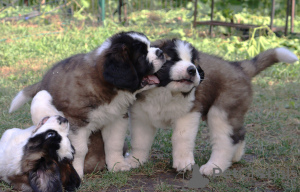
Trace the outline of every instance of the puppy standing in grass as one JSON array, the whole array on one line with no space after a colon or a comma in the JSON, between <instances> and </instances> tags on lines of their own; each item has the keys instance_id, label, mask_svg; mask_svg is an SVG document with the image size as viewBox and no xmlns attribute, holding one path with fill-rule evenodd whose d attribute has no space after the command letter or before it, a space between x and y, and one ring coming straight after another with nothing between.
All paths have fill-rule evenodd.
<instances>
[{"instance_id":1,"label":"puppy standing in grass","mask_svg":"<svg viewBox=\"0 0 300 192\"><path fill-rule=\"evenodd\" d=\"M56 108L63 113L70 123L70 139L76 151L73 165L81 178L83 176L84 162L85 157L88 151L88 141L90 134L94 131L101 130L104 143L107 168L111 171L130 170L130 165L126 163L123 154L123 147L129 120L124 117L127 112L129 105L135 101L137 93L155 87L159 82L156 76L152 75L159 70L165 60L163 53L159 48L150 47L150 43L147 37L141 33L133 32L123 32L114 35L103 43L100 47L89 53L85 54L79 54L66 59L56 64L48 71L40 82L30 86L19 92L12 102L10 112L15 111L34 96L40 90L47 90L53 98L53 103Z\"/></svg>"},{"instance_id":2,"label":"puppy standing in grass","mask_svg":"<svg viewBox=\"0 0 300 192\"><path fill-rule=\"evenodd\" d=\"M189 43L179 40L164 40L153 43L153 46L159 47L167 56L167 61L157 73L161 85L166 87L159 87L139 94L139 98L134 104L131 109L131 139L132 151L130 155L126 160L130 163L132 167L137 167L146 161L155 135L158 128L173 127L172 143L173 151L173 167L179 170L191 170L191 165L195 164L193 152L200 118L206 121L210 131L210 137L212 148L212 153L208 162L200 167L200 173L206 175L212 175L214 168L220 168L224 172L234 162L239 161L244 153L245 142L244 139L246 131L243 126L244 120L244 116L250 106L252 99L251 79L260 72L266 68L278 62L283 62L292 63L298 60L294 54L285 48L270 49L258 55L251 60L247 60L234 62L229 62L217 57L196 51ZM195 78L196 68L200 66L204 72L204 81L198 85L199 78Z\"/></svg>"},{"instance_id":3,"label":"puppy standing in grass","mask_svg":"<svg viewBox=\"0 0 300 192\"><path fill-rule=\"evenodd\" d=\"M15 189L23 191L40 191L44 192L55 191L63 191L63 188L68 191L73 191L80 186L80 178L72 165L74 150L68 137L69 127L68 121L63 117L56 114L60 114L51 103L52 99L48 92L42 91L37 93L32 102L31 109L32 119L34 126L24 129L15 128L5 131L0 141L0 179L12 185Z\"/></svg>"}]
</instances>

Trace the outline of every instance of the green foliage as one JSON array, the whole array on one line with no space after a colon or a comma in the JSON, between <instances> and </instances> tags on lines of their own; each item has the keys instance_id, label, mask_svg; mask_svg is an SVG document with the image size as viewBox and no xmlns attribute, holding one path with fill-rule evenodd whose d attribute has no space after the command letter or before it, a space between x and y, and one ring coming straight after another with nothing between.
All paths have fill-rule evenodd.
<instances>
[{"instance_id":1,"label":"green foliage","mask_svg":"<svg viewBox=\"0 0 300 192\"><path fill-rule=\"evenodd\" d=\"M222 15L227 18L232 19L234 16L234 14L237 14L243 11L245 11L251 14L260 15L265 15L269 16L271 14L271 10L272 2L271 0L215 0L215 10L213 11L217 12L221 11ZM276 0L275 3L275 15L278 17L284 17L286 13L287 0ZM201 4L210 5L212 1L204 0L200 0L199 3ZM296 15L300 15L300 9L296 9ZM295 5L299 5L300 1L296 0Z\"/></svg>"}]
</instances>

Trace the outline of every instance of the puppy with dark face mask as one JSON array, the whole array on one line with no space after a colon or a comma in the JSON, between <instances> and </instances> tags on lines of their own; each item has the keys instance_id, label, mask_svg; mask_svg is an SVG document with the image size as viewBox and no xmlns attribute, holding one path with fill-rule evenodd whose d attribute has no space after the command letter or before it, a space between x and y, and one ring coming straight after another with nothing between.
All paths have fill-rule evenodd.
<instances>
[{"instance_id":1,"label":"puppy with dark face mask","mask_svg":"<svg viewBox=\"0 0 300 192\"><path fill-rule=\"evenodd\" d=\"M64 191L62 190L73 191L80 186L80 179L72 164L75 152L68 137L69 128L69 124L67 119L59 115L47 116L48 114L57 113L51 104L52 98L46 91L40 91L34 98L31 107L32 121L38 124L26 129L13 128L4 132L0 141L0 179L12 185L15 189L23 191L37 191L41 192L58 191ZM40 118L40 122L36 121ZM39 117L44 116L44 118Z\"/></svg>"},{"instance_id":2,"label":"puppy with dark face mask","mask_svg":"<svg viewBox=\"0 0 300 192\"><path fill-rule=\"evenodd\" d=\"M179 171L184 170L191 170L191 165L195 164L193 155L194 144L197 133L199 121L201 115L197 110L193 110L195 101L195 91L204 77L203 71L199 65L199 58L198 53L192 45L186 42L178 40L166 41L162 48L167 59L166 63L162 67L156 74L160 81L160 87L140 93L137 100L130 109L130 117L131 141L132 151L126 161L133 167L137 167L145 162L148 158L149 151L158 128L166 128L171 127L173 130L172 141L173 155L173 167Z\"/></svg>"},{"instance_id":3,"label":"puppy with dark face mask","mask_svg":"<svg viewBox=\"0 0 300 192\"><path fill-rule=\"evenodd\" d=\"M103 138L105 151L105 159L107 167L110 171L121 171L130 169L130 165L126 163L123 154L123 147L128 125L128 119L124 117L127 112L129 106L135 101L137 93L156 87L159 82L158 78L152 74L158 71L165 61L163 53L159 48L150 47L150 42L145 35L137 32L122 32L112 36L108 39L99 47L93 51L85 54L78 54L59 62L48 71L40 82L30 86L19 92L12 102L10 112L13 112L29 100L40 90L47 90L53 98L53 103L56 108L63 113L70 123L70 139L76 151L73 165L81 178L83 176L84 164L84 160L88 150L89 137L91 133L101 130Z\"/></svg>"},{"instance_id":4,"label":"puppy with dark face mask","mask_svg":"<svg viewBox=\"0 0 300 192\"><path fill-rule=\"evenodd\" d=\"M200 167L200 173L206 175L211 175L214 168L219 168L224 172L232 163L240 160L244 152L245 143L244 116L250 106L252 98L251 79L253 77L266 68L278 62L283 62L292 63L298 60L294 54L285 48L281 48L271 49L261 53L251 60L230 62L214 56L199 52L188 43L183 41L174 39L175 40L163 40L152 43L153 45L161 49L166 55L167 61L157 73L161 87L149 90L140 94L138 99L133 105L130 111L131 125L131 141L132 151L127 160L133 167L137 167L146 161L155 135L158 128L173 127L172 143L173 167L178 170L189 170L194 163L194 155L193 153L199 122L201 118L206 121L210 131L210 136L212 148L212 153L208 162Z\"/></svg>"}]
</instances>

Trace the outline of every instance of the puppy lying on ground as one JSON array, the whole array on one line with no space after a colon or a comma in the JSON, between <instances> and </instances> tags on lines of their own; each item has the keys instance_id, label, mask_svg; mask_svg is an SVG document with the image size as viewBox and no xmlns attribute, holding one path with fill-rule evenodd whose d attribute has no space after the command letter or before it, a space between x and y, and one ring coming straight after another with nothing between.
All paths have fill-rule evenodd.
<instances>
[{"instance_id":1,"label":"puppy lying on ground","mask_svg":"<svg viewBox=\"0 0 300 192\"><path fill-rule=\"evenodd\" d=\"M76 55L59 62L48 71L40 82L30 86L19 92L12 102L10 112L15 111L34 96L39 90L47 90L53 98L53 105L60 111L61 111L70 122L70 139L76 151L73 165L81 178L83 176L84 164L84 160L88 150L88 141L91 133L101 130L103 138L105 151L105 158L108 169L112 171L129 170L130 166L126 163L122 151L128 125L128 119L124 117L127 112L129 106L135 101L137 93L155 87L159 82L157 78L153 74L160 69L165 60L163 53L159 48L150 47L150 42L147 37L143 34L135 32L123 32L114 35L108 39L99 47L89 53Z\"/></svg>"},{"instance_id":2,"label":"puppy lying on ground","mask_svg":"<svg viewBox=\"0 0 300 192\"><path fill-rule=\"evenodd\" d=\"M200 118L206 121L210 131L210 136L212 148L212 153L208 162L200 168L201 174L210 175L213 173L213 168L220 168L223 172L234 162L240 160L244 152L245 143L244 139L246 131L243 126L244 120L244 116L250 106L252 99L251 79L260 72L266 68L278 62L283 62L292 63L298 60L294 54L285 48L281 48L271 49L261 53L251 60L229 62L217 57L196 51L189 43L179 40L162 40L152 44L161 49L167 56L167 61L157 73L161 86L166 86L153 89L139 94L138 99L131 108L130 116L131 120L131 141L132 151L130 155L126 160L130 163L132 167L137 167L146 161L155 135L158 128L173 127L172 141L173 153L173 167L178 170L191 170L191 165L195 164L193 152ZM203 70L205 75L204 81L198 86L200 79L195 77L197 73L196 68L200 66Z\"/></svg>"},{"instance_id":3,"label":"puppy lying on ground","mask_svg":"<svg viewBox=\"0 0 300 192\"><path fill-rule=\"evenodd\" d=\"M73 191L80 186L80 179L72 164L74 154L74 150L68 138L69 126L67 119L58 115L47 117L43 116L53 112L53 107L51 104L52 97L45 91L41 91L34 97L31 108L32 119L36 124L38 118L43 117L39 123L26 129L13 128L4 132L0 141L0 179L12 185L15 189L23 191L40 191L44 192L55 191L64 191L62 190Z\"/></svg>"}]
</instances>

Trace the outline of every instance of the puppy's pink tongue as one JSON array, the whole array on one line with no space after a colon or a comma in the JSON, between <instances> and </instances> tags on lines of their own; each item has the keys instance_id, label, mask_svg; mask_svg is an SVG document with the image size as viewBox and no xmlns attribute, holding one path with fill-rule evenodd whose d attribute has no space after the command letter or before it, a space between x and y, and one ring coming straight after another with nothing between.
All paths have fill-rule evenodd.
<instances>
[{"instance_id":1,"label":"puppy's pink tongue","mask_svg":"<svg viewBox=\"0 0 300 192\"><path fill-rule=\"evenodd\" d=\"M159 80L155 75L150 75L146 77L149 79L150 84L159 84L160 81Z\"/></svg>"},{"instance_id":2,"label":"puppy's pink tongue","mask_svg":"<svg viewBox=\"0 0 300 192\"><path fill-rule=\"evenodd\" d=\"M159 84L160 81L159 80L155 75L149 75L145 77L144 77L141 83L142 88L143 87L147 85Z\"/></svg>"}]
</instances>

